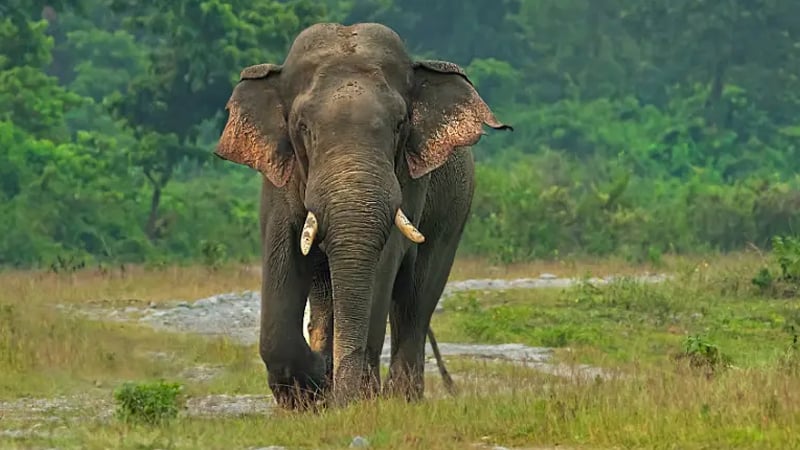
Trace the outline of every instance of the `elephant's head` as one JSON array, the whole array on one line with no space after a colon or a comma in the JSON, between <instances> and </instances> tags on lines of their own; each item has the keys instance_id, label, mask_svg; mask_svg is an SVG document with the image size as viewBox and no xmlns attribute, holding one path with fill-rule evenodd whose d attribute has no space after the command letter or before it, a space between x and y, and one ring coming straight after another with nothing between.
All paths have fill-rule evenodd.
<instances>
[{"instance_id":1,"label":"elephant's head","mask_svg":"<svg viewBox=\"0 0 800 450\"><path fill-rule=\"evenodd\" d=\"M244 69L227 105L229 116L216 152L221 158L256 169L277 188L296 189L305 207L293 220L299 249L305 255L316 241L329 257L334 294L334 385L359 371L363 362L357 359L365 344L361 330L369 319L369 302L376 261L394 226L413 242L422 243L425 239L412 224L415 218L403 213L401 183L425 176L445 163L455 148L474 144L482 137L484 123L496 129L511 128L498 122L462 70L455 64L438 61L411 61L399 36L390 29L378 24L341 25L319 24L306 29L296 38L283 65L263 64Z\"/></svg>"}]
</instances>

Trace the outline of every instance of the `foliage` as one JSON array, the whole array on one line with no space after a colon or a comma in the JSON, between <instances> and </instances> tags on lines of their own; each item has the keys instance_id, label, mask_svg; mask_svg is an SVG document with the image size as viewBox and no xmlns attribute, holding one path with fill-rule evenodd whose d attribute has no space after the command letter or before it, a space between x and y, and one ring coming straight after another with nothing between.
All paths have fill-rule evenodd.
<instances>
[{"instance_id":1,"label":"foliage","mask_svg":"<svg viewBox=\"0 0 800 450\"><path fill-rule=\"evenodd\" d=\"M770 293L774 296L792 297L800 290L800 239L793 235L779 235L772 238L772 245L771 262L779 268L777 275L769 265L762 266L752 279L751 283L759 288L762 293Z\"/></svg>"},{"instance_id":2,"label":"foliage","mask_svg":"<svg viewBox=\"0 0 800 450\"><path fill-rule=\"evenodd\" d=\"M114 397L117 403L117 415L122 421L141 422L153 425L158 425L175 418L179 410L178 397L182 389L180 383L169 383L161 381L150 383L136 383L128 382L124 384L114 392Z\"/></svg>"},{"instance_id":3,"label":"foliage","mask_svg":"<svg viewBox=\"0 0 800 450\"><path fill-rule=\"evenodd\" d=\"M484 0L431 2L380 0L255 0L187 0L144 3L127 0L75 0L22 2L15 0L0 5L0 220L0 266L49 266L59 259L94 263L202 261L214 267L227 260L246 260L258 257L257 227L259 176L250 170L217 160L211 154L225 117L224 105L241 68L250 64L281 61L295 35L306 25L322 20L383 22L397 30L415 56L450 60L461 64L500 118L516 127L514 133L491 133L476 146L478 189L460 253L510 262L575 255L619 254L632 260L657 262L668 252L730 251L748 246L770 247L772 236L791 234L800 224L800 122L800 44L799 3L787 0L749 2L597 0Z\"/></svg>"},{"instance_id":4,"label":"foliage","mask_svg":"<svg viewBox=\"0 0 800 450\"><path fill-rule=\"evenodd\" d=\"M800 281L800 240L791 236L784 237L776 235L773 239L773 248L774 256L781 269L780 279L791 282L796 282Z\"/></svg>"},{"instance_id":5,"label":"foliage","mask_svg":"<svg viewBox=\"0 0 800 450\"><path fill-rule=\"evenodd\" d=\"M720 351L718 346L709 342L701 336L690 335L686 337L683 353L679 354L677 358L688 360L690 367L703 370L710 375L715 373L720 370L728 367L731 363L730 359Z\"/></svg>"}]
</instances>

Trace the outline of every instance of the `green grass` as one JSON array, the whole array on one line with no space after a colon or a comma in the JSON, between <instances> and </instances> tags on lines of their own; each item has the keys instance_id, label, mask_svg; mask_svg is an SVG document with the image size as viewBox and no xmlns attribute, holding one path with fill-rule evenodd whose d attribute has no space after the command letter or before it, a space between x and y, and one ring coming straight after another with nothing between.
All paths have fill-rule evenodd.
<instances>
[{"instance_id":1,"label":"green grass","mask_svg":"<svg viewBox=\"0 0 800 450\"><path fill-rule=\"evenodd\" d=\"M648 284L625 278L608 285L597 285L587 282L566 289L530 290L514 290L484 293L475 292L459 293L444 304L445 314L435 317L434 328L444 341L497 343L510 342L569 349L558 353L562 358L571 358L582 363L613 366L641 364L660 366L671 364L671 356L679 352L688 337L697 336L716 345L739 367L767 367L788 350L800 332L800 307L795 298L764 298L747 277L757 271L745 269L679 273L674 280L661 284Z\"/></svg>"},{"instance_id":2,"label":"green grass","mask_svg":"<svg viewBox=\"0 0 800 450\"><path fill-rule=\"evenodd\" d=\"M484 441L505 446L564 445L581 448L793 448L799 416L800 382L777 372L747 370L727 373L713 379L684 373L643 373L633 379L602 382L579 382L526 373L510 368L489 369L475 365L469 371L484 377L491 373L491 380L478 384L465 384L465 392L457 398L431 399L415 406L396 401L369 402L341 411L331 411L316 416L279 413L270 418L256 417L233 419L185 419L160 427L137 426L114 423L107 427L90 423L70 430L67 435L41 444L87 448L245 448L251 446L285 445L291 448L345 448L355 434L369 438L373 448L469 448L472 443Z\"/></svg>"},{"instance_id":3,"label":"green grass","mask_svg":"<svg viewBox=\"0 0 800 450\"><path fill-rule=\"evenodd\" d=\"M710 260L675 260L662 270L676 274L676 279L658 286L624 281L606 286L583 285L567 289L461 294L445 302L446 313L435 315L434 328L441 342L513 342L557 347L556 359L565 364L586 363L616 369L620 376L609 379L560 378L509 364L454 358L447 363L461 391L455 399L445 394L437 373L429 374L425 401L418 404L382 399L315 415L277 412L268 417L192 418L183 415L158 427L114 420L107 423L96 421L96 405L46 421L37 417L0 416L0 429L34 429L43 434L18 438L0 435L0 448L243 448L283 445L289 448L346 448L355 434L367 437L373 448L422 449L464 449L477 443L515 448L647 448L682 449L729 448L782 449L800 448L796 437L800 424L800 352L794 339L800 327L800 310L795 299L759 290L751 281L764 262L757 258L732 256ZM130 325L98 323L66 315L53 308L55 297L74 304L99 299L114 305L179 298L197 298L216 292L257 287L257 278L243 270L171 269L159 272L137 272L134 279L82 273L71 275L1 274L0 313L0 399L82 394L113 404L113 392L127 381L150 382L162 379L183 383L188 398L211 394L268 394L264 371L255 346L241 347L228 341L165 333ZM202 364L223 366L220 376L204 382L181 377L181 370ZM542 265L531 268L518 267L504 272L510 276L536 276ZM456 275L481 276L473 263L462 265ZM582 275L587 269L579 264L558 275ZM603 266L595 262L591 271L601 276ZM715 348L725 360L713 363ZM153 358L149 352L164 352L167 358ZM710 364L697 368L690 363L699 361ZM497 276L494 267L482 276Z\"/></svg>"}]
</instances>

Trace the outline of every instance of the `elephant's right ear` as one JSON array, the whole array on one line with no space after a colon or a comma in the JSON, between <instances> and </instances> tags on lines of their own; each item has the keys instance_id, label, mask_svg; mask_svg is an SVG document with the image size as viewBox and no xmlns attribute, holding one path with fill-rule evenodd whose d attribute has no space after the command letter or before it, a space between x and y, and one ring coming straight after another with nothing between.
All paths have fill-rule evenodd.
<instances>
[{"instance_id":1,"label":"elephant's right ear","mask_svg":"<svg viewBox=\"0 0 800 450\"><path fill-rule=\"evenodd\" d=\"M294 163L294 153L288 137L285 115L279 91L279 79L281 66L273 64L260 64L245 68L240 75L240 79L226 105L229 116L215 151L216 155L226 160L251 167L264 175L277 187L285 186L291 176Z\"/></svg>"}]
</instances>

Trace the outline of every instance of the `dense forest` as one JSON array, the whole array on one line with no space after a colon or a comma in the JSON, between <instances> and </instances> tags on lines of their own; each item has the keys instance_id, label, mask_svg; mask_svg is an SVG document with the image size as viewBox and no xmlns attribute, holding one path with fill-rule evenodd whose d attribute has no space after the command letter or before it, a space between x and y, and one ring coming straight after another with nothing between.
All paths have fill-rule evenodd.
<instances>
[{"instance_id":1,"label":"dense forest","mask_svg":"<svg viewBox=\"0 0 800 450\"><path fill-rule=\"evenodd\" d=\"M793 233L800 220L800 33L800 2L793 0L363 0L154 0L7 0L0 4L0 266L17 267L47 266L68 261L92 264L251 260L259 255L257 223L260 176L252 170L216 159L211 153L227 116L223 108L242 67L263 62L281 62L297 32L316 21L380 22L395 28L415 56L453 61L462 66L501 119L515 127L514 133L490 133L474 149L478 163L478 190L460 252L511 261L568 256L619 254L632 259L653 259L666 252L729 251L752 245L766 247L773 235Z\"/></svg>"}]
</instances>

